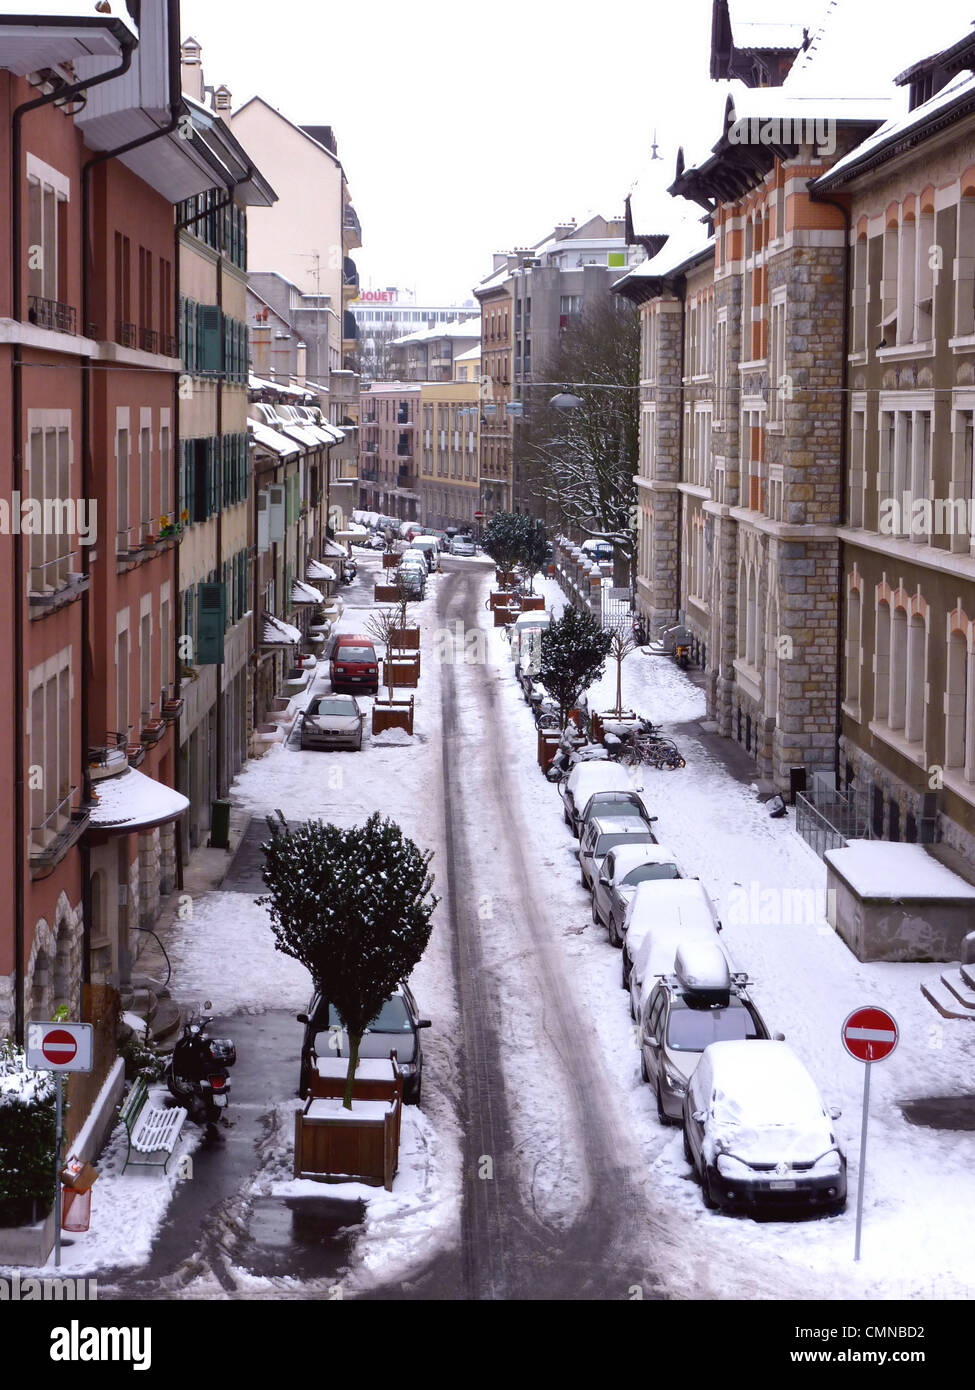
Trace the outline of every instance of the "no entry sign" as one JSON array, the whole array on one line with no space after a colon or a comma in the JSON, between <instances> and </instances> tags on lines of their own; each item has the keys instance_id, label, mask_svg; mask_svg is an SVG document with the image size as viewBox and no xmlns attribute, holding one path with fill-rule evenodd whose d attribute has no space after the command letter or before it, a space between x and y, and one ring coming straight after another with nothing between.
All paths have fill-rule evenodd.
<instances>
[{"instance_id":1,"label":"no entry sign","mask_svg":"<svg viewBox=\"0 0 975 1390\"><path fill-rule=\"evenodd\" d=\"M33 1069L60 1072L72 1071L89 1072L92 1068L92 1024L42 1022L30 1022L27 1026L27 1065Z\"/></svg>"},{"instance_id":2,"label":"no entry sign","mask_svg":"<svg viewBox=\"0 0 975 1390\"><path fill-rule=\"evenodd\" d=\"M883 1060L893 1052L898 1040L898 1030L895 1020L886 1011L876 1007L866 1006L858 1009L849 1015L843 1026L842 1035L843 1044L850 1055L861 1062L870 1063Z\"/></svg>"}]
</instances>

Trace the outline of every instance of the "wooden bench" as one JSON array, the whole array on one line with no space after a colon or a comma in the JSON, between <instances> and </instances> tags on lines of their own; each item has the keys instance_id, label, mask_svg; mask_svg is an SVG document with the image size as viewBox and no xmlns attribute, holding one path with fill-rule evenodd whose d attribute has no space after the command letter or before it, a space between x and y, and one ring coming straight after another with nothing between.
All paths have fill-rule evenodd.
<instances>
[{"instance_id":1,"label":"wooden bench","mask_svg":"<svg viewBox=\"0 0 975 1390\"><path fill-rule=\"evenodd\" d=\"M158 1166L160 1162L166 1172L188 1112L183 1107L158 1108L148 1103L148 1084L144 1076L138 1076L119 1111L119 1118L127 1131L128 1149L123 1171L129 1166ZM140 1158L134 1158L133 1153L144 1155Z\"/></svg>"}]
</instances>

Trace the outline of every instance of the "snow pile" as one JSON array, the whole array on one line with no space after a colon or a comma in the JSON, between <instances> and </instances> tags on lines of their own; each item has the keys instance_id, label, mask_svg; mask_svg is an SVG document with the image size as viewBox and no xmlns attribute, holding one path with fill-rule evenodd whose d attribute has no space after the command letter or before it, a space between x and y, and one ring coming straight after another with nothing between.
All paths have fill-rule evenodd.
<instances>
[{"instance_id":1,"label":"snow pile","mask_svg":"<svg viewBox=\"0 0 975 1390\"><path fill-rule=\"evenodd\" d=\"M45 1101L54 1093L54 1078L51 1072L29 1069L26 1062L26 1054L22 1049L15 1047L7 1040L0 1048L0 1105L29 1105Z\"/></svg>"}]
</instances>

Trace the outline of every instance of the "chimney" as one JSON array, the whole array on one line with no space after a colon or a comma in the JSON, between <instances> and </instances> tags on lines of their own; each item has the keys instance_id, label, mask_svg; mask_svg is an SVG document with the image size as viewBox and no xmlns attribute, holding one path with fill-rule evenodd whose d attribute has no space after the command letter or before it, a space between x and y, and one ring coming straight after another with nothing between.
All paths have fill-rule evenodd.
<instances>
[{"instance_id":1,"label":"chimney","mask_svg":"<svg viewBox=\"0 0 975 1390\"><path fill-rule=\"evenodd\" d=\"M554 229L554 236L556 240L563 240L571 236L576 231L576 224L574 218L572 222L563 224L557 224Z\"/></svg>"},{"instance_id":2,"label":"chimney","mask_svg":"<svg viewBox=\"0 0 975 1390\"><path fill-rule=\"evenodd\" d=\"M203 104L205 98L201 57L201 46L195 38L189 36L182 42L180 55L181 67L181 90L195 100Z\"/></svg>"},{"instance_id":3,"label":"chimney","mask_svg":"<svg viewBox=\"0 0 975 1390\"><path fill-rule=\"evenodd\" d=\"M230 89L225 85L222 84L214 90L212 102L214 111L219 112L229 112L232 107L232 95Z\"/></svg>"}]
</instances>

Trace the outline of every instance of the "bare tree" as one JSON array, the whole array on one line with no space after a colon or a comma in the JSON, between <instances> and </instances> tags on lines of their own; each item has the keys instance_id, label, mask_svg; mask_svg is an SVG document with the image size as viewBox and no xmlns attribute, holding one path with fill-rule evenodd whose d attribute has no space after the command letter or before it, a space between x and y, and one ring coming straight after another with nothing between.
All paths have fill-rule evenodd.
<instances>
[{"instance_id":1,"label":"bare tree","mask_svg":"<svg viewBox=\"0 0 975 1390\"><path fill-rule=\"evenodd\" d=\"M401 627L399 612L397 608L385 608L371 614L366 621L366 627L369 635L381 643L384 648L384 674L389 702L393 701L395 684L392 669L392 649Z\"/></svg>"},{"instance_id":2,"label":"bare tree","mask_svg":"<svg viewBox=\"0 0 975 1390\"><path fill-rule=\"evenodd\" d=\"M614 713L619 718L623 715L622 694L622 667L624 659L639 646L636 635L629 624L617 624L611 630L611 637L608 653L608 658L616 663L616 701Z\"/></svg>"},{"instance_id":3,"label":"bare tree","mask_svg":"<svg viewBox=\"0 0 975 1390\"><path fill-rule=\"evenodd\" d=\"M359 329L361 334L357 356L358 369L363 381L386 381L398 379L394 366L392 343L400 334L400 330L395 326L383 327L364 326Z\"/></svg>"},{"instance_id":4,"label":"bare tree","mask_svg":"<svg viewBox=\"0 0 975 1390\"><path fill-rule=\"evenodd\" d=\"M634 307L611 295L562 331L559 346L540 373L545 381L567 383L581 402L577 408L561 411L551 405L552 387L534 387L526 416L515 432L515 463L526 479L527 488L548 506L554 506L563 522L594 537L610 539L631 564L634 551L635 476L639 455L639 319Z\"/></svg>"}]
</instances>

